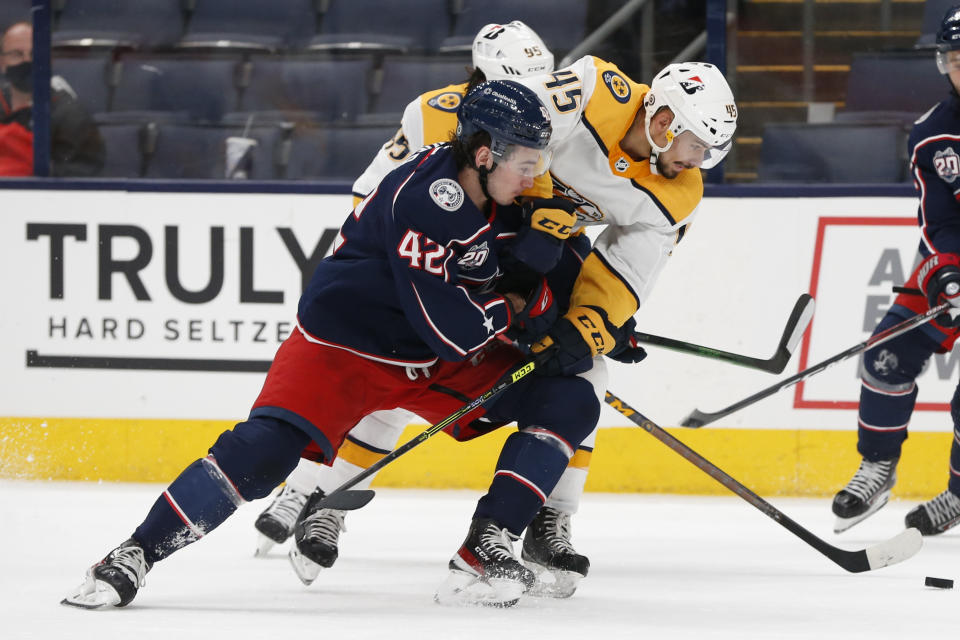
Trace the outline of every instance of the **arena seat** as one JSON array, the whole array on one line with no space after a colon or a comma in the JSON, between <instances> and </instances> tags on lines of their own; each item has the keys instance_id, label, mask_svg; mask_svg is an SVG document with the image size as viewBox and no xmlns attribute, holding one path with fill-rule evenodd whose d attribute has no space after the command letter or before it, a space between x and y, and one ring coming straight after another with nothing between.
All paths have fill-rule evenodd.
<instances>
[{"instance_id":1,"label":"arena seat","mask_svg":"<svg viewBox=\"0 0 960 640\"><path fill-rule=\"evenodd\" d=\"M348 126L346 127L298 127L293 131L286 173L286 178L297 179L322 178L354 181L372 160L376 153L396 132L396 126Z\"/></svg>"},{"instance_id":2,"label":"arena seat","mask_svg":"<svg viewBox=\"0 0 960 640\"><path fill-rule=\"evenodd\" d=\"M281 50L302 48L316 33L317 13L314 0L196 0L196 6L192 13L185 33L178 46L185 49L259 51L273 52Z\"/></svg>"},{"instance_id":3,"label":"arena seat","mask_svg":"<svg viewBox=\"0 0 960 640\"><path fill-rule=\"evenodd\" d=\"M116 67L110 56L101 54L93 55L56 55L52 61L52 73L64 78L77 95L78 101L91 113L103 112L109 108L110 94L116 83Z\"/></svg>"},{"instance_id":4,"label":"arena seat","mask_svg":"<svg viewBox=\"0 0 960 640\"><path fill-rule=\"evenodd\" d=\"M99 48L133 48L169 46L178 41L182 35L184 24L182 0L111 0L65 0L55 30L52 35L52 47L57 48Z\"/></svg>"},{"instance_id":5,"label":"arena seat","mask_svg":"<svg viewBox=\"0 0 960 640\"><path fill-rule=\"evenodd\" d=\"M143 152L143 146L146 123L99 123L99 129L105 145L106 158L102 176L116 178L137 178L141 177L145 168L145 156Z\"/></svg>"},{"instance_id":6,"label":"arena seat","mask_svg":"<svg viewBox=\"0 0 960 640\"><path fill-rule=\"evenodd\" d=\"M308 115L307 119L323 122L355 120L358 115L368 111L368 89L373 61L369 58L292 58L258 57L252 59L248 85L242 90L239 110L243 112L297 112Z\"/></svg>"},{"instance_id":7,"label":"arena seat","mask_svg":"<svg viewBox=\"0 0 960 640\"><path fill-rule=\"evenodd\" d=\"M461 11L455 15L454 28L451 36L441 43L440 51L447 53L469 53L476 34L485 24L509 22L513 20L520 20L536 31L553 53L557 61L583 40L586 34L587 3L582 0L526 0L519 2L512 0L462 0L463 6Z\"/></svg>"},{"instance_id":8,"label":"arena seat","mask_svg":"<svg viewBox=\"0 0 960 640\"><path fill-rule=\"evenodd\" d=\"M245 131L238 127L209 126L188 124L163 124L159 126L155 148L149 161L145 177L172 179L225 179L226 143L228 137L244 135L259 141L253 151L252 169L248 177L252 179L272 179L276 177L275 170L279 145L285 132L279 127L255 127Z\"/></svg>"},{"instance_id":9,"label":"arena seat","mask_svg":"<svg viewBox=\"0 0 960 640\"><path fill-rule=\"evenodd\" d=\"M329 7L323 15L320 33L308 44L308 49L315 51L371 51L387 53L427 53L435 51L442 40L449 35L451 23L447 0L406 0L402 3L387 5L391 9L402 10L402 16L387 8L381 0L330 0Z\"/></svg>"},{"instance_id":10,"label":"arena seat","mask_svg":"<svg viewBox=\"0 0 960 640\"><path fill-rule=\"evenodd\" d=\"M468 75L467 69L471 63L470 58L458 58L440 56L428 57L388 56L383 59L382 72L382 82L376 90L376 101L370 112L376 114L394 114L394 120L398 123L403 110L409 102L424 92L449 85L466 82Z\"/></svg>"},{"instance_id":11,"label":"arena seat","mask_svg":"<svg viewBox=\"0 0 960 640\"><path fill-rule=\"evenodd\" d=\"M112 107L112 111L157 112L178 113L191 120L210 122L217 122L227 111L236 111L238 102L236 83L239 62L239 58L216 56L205 57L157 56L141 54L130 54L120 57L121 71Z\"/></svg>"},{"instance_id":12,"label":"arena seat","mask_svg":"<svg viewBox=\"0 0 960 640\"><path fill-rule=\"evenodd\" d=\"M948 80L940 74L930 52L891 52L854 54L848 76L844 112L865 112L878 109L889 111L912 112L919 115L930 109L934 104L947 97L949 90Z\"/></svg>"},{"instance_id":13,"label":"arena seat","mask_svg":"<svg viewBox=\"0 0 960 640\"><path fill-rule=\"evenodd\" d=\"M882 123L828 123L820 124L790 123L768 124L764 128L758 172L759 182L824 183L897 183L907 180L906 138L908 133L899 122Z\"/></svg>"}]
</instances>

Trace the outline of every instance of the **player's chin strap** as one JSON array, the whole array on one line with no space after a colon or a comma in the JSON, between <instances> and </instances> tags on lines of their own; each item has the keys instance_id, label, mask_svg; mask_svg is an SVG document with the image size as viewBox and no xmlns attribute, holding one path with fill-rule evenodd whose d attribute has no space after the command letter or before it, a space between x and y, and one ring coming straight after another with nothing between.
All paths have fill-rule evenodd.
<instances>
[{"instance_id":1,"label":"player's chin strap","mask_svg":"<svg viewBox=\"0 0 960 640\"><path fill-rule=\"evenodd\" d=\"M479 175L478 176L483 195L489 200L493 200L487 188L488 176L497 168L497 164L495 161L490 169L488 169L484 166L476 166Z\"/></svg>"}]
</instances>

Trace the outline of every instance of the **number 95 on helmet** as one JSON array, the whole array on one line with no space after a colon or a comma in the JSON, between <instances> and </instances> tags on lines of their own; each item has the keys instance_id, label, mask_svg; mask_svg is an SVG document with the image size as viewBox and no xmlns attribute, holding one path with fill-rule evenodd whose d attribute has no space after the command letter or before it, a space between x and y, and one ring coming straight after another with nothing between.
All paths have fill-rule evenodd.
<instances>
[{"instance_id":1,"label":"number 95 on helmet","mask_svg":"<svg viewBox=\"0 0 960 640\"><path fill-rule=\"evenodd\" d=\"M546 150L553 132L549 113L533 91L515 82L507 80L497 80L480 83L466 95L458 110L456 137L465 143L475 134L482 131L490 135L490 148L494 156L497 166L505 166L515 172L525 176L536 176L548 171L550 156ZM518 148L534 150L538 153L517 153Z\"/></svg>"}]
</instances>

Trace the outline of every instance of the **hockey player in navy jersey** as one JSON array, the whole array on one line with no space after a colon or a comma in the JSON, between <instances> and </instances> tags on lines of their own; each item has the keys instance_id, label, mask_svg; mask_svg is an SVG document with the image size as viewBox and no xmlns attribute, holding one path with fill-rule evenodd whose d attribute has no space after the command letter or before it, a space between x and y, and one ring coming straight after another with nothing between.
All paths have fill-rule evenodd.
<instances>
[{"instance_id":1,"label":"hockey player in navy jersey","mask_svg":"<svg viewBox=\"0 0 960 640\"><path fill-rule=\"evenodd\" d=\"M885 506L896 480L896 469L918 393L916 380L932 354L951 351L960 332L960 206L957 201L960 167L960 4L948 10L938 30L936 60L940 72L949 78L950 95L917 120L908 139L911 168L920 197L918 220L920 227L919 266L905 286L922 289L925 295L900 294L874 331L874 335L935 305L949 302L957 308L927 324L866 352L862 361L860 399L858 417L858 451L863 458L853 478L834 498L832 509L837 518L835 532L843 532ZM936 535L960 523L960 385L950 401L954 432L949 461L947 490L911 510L904 519L907 527L916 527L923 535Z\"/></svg>"},{"instance_id":2,"label":"hockey player in navy jersey","mask_svg":"<svg viewBox=\"0 0 960 640\"><path fill-rule=\"evenodd\" d=\"M457 134L453 142L428 148L391 174L349 215L336 240L334 253L320 264L299 303L297 329L281 346L247 420L220 435L207 456L192 463L168 486L130 537L87 571L84 583L62 602L79 607L125 606L133 600L152 565L214 530L244 502L265 496L287 476L302 455L331 461L352 425L371 411L401 406L435 422L445 418L527 358L502 337L508 332L535 337L551 326L556 313L548 285L539 277L530 291L508 291L500 286L500 227L511 215L511 204L546 168L544 151L552 134L549 114L533 92L515 83L494 81L480 85L466 97L458 117ZM451 597L471 597L482 604L511 605L534 583L534 574L515 557L509 540L522 532L553 487L580 441L594 429L601 407L589 375L573 375L574 367L562 366L555 376L531 376L510 387L499 398L449 426L450 435L463 439L516 420L520 429L506 440L492 486L478 504L465 543L450 562L461 579Z\"/></svg>"}]
</instances>

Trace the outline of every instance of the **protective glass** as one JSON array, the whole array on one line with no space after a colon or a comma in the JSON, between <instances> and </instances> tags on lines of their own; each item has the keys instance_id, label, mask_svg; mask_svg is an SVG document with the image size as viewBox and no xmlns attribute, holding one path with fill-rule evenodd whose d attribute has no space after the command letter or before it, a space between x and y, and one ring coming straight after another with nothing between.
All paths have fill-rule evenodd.
<instances>
[{"instance_id":1,"label":"protective glass","mask_svg":"<svg viewBox=\"0 0 960 640\"><path fill-rule=\"evenodd\" d=\"M939 72L944 75L953 71L960 70L960 50L953 50L949 51L936 51L936 61Z\"/></svg>"},{"instance_id":2,"label":"protective glass","mask_svg":"<svg viewBox=\"0 0 960 640\"><path fill-rule=\"evenodd\" d=\"M721 145L712 146L695 135L692 131L684 130L682 124L678 126L679 118L675 118L674 126L669 129L667 133L668 140L672 140L671 148L679 155L680 159L687 160L697 159L702 155L701 169L709 169L715 167L723 160L732 147L732 138ZM679 129L680 133L675 133L675 129Z\"/></svg>"},{"instance_id":3,"label":"protective glass","mask_svg":"<svg viewBox=\"0 0 960 640\"><path fill-rule=\"evenodd\" d=\"M546 150L541 150L514 144L508 144L502 154L495 154L498 166L523 177L534 178L546 172L549 168L552 154Z\"/></svg>"}]
</instances>

